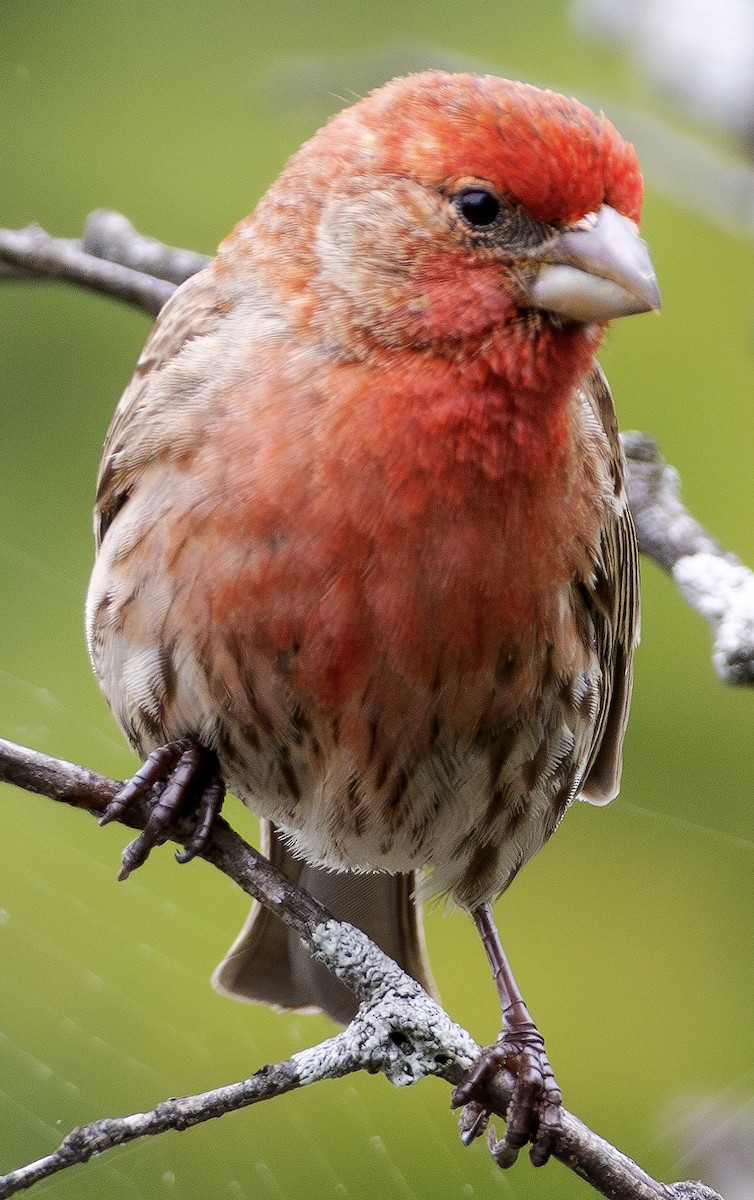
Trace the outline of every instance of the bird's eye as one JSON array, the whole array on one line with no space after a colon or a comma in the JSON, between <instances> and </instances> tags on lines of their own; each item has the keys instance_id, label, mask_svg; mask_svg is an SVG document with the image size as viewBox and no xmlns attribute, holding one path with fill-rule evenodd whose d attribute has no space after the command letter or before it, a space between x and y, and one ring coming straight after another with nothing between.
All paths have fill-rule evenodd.
<instances>
[{"instance_id":1,"label":"bird's eye","mask_svg":"<svg viewBox=\"0 0 754 1200\"><path fill-rule=\"evenodd\" d=\"M456 206L462 217L471 225L477 228L487 227L495 223L500 213L501 203L498 197L489 190L482 188L468 188L459 193L456 199Z\"/></svg>"}]
</instances>

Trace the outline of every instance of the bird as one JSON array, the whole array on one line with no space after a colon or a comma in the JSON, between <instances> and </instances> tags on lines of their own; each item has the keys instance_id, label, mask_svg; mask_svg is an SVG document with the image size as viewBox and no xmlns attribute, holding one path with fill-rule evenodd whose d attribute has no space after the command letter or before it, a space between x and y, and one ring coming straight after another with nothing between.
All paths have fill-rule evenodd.
<instances>
[{"instance_id":1,"label":"bird","mask_svg":"<svg viewBox=\"0 0 754 1200\"><path fill-rule=\"evenodd\" d=\"M528 1140L535 1163L547 1161L558 1129L562 1101L544 1046L505 956L490 908L578 798L604 805L617 794L639 623L638 555L612 398L595 355L609 320L660 308L656 276L638 226L644 188L635 152L604 115L551 91L492 76L428 71L393 80L331 118L291 159L250 215L235 226L209 265L182 285L162 309L107 433L98 480L95 515L96 557L87 599L87 640L95 675L118 722L145 765L108 808L107 821L158 785L150 823L124 854L121 877L140 865L182 807L199 806L196 833L180 857L184 862L205 845L226 786L259 816L266 855L340 917L358 925L428 990L434 991L421 925L422 898L439 894L471 913L491 962L505 1028L455 1094L470 1106L488 1074L504 1064L517 1075L500 1165L509 1165ZM277 919L257 905L213 980L220 991L279 1007L320 1009L342 1023L352 1018L357 1003ZM485 1125L479 1105L468 1139Z\"/></svg>"}]
</instances>

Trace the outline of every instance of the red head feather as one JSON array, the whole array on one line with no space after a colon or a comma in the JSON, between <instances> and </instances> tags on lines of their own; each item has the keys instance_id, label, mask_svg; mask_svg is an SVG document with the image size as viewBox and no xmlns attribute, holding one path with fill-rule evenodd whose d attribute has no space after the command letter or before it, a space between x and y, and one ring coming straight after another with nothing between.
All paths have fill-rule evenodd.
<instances>
[{"instance_id":1,"label":"red head feather","mask_svg":"<svg viewBox=\"0 0 754 1200\"><path fill-rule=\"evenodd\" d=\"M522 83L489 76L455 75L434 71L395 80L335 117L325 132L337 140L343 155L344 137L355 142L364 164L381 172L441 186L470 175L485 179L524 208L533 218L555 224L570 224L606 203L633 220L639 220L643 187L635 152L603 114L597 115L578 101Z\"/></svg>"}]
</instances>

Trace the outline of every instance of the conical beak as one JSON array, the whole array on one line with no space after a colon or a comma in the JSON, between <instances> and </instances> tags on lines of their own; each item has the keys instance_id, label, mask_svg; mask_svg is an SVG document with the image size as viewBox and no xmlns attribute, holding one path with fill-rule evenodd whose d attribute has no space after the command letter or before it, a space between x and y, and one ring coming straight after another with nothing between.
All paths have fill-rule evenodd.
<instances>
[{"instance_id":1,"label":"conical beak","mask_svg":"<svg viewBox=\"0 0 754 1200\"><path fill-rule=\"evenodd\" d=\"M633 222L606 204L597 212L589 215L576 226L557 234L526 258L540 266L528 289L529 301L532 307L556 314L566 320L582 323L601 323L617 317L660 309L660 299L656 278L647 247Z\"/></svg>"}]
</instances>

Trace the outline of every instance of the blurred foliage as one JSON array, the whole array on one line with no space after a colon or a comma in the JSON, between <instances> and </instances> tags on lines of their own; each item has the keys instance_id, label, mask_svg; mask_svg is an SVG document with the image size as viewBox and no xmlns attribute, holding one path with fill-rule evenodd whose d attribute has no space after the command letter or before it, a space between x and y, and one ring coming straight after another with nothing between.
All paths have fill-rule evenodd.
<instances>
[{"instance_id":1,"label":"blurred foliage","mask_svg":"<svg viewBox=\"0 0 754 1200\"><path fill-rule=\"evenodd\" d=\"M117 207L151 235L207 252L257 199L291 152L340 103L398 72L431 65L488 69L586 96L598 103L650 104L620 59L574 39L561 2L535 5L341 0L337 3L147 0L2 0L0 7L0 160L3 165L0 224L16 227L35 220L61 235L75 235L94 206ZM754 695L726 690L711 675L707 630L651 565L644 571L644 629L622 797L605 811L579 805L497 908L509 953L546 1038L568 1106L663 1179L685 1176L667 1113L679 1094L751 1093L754 1082L753 859L750 750ZM0 1031L0 1171L48 1152L74 1123L146 1108L163 1098L242 1077L330 1032L325 1020L277 1015L215 996L207 978L240 927L247 904L228 882L199 862L179 871L166 849L123 887L114 879L124 832L3 787L0 912L3 976ZM91 561L90 509L101 441L149 326L146 318L112 302L54 285L0 286L0 730L3 735L122 777L134 766L91 677L83 644L81 608ZM55 1197L281 1197L466 1197L497 1192L513 1197L580 1197L588 1189L556 1165L536 1174L525 1161L504 1178L479 1146L464 1151L457 1140L446 1087L434 1082L400 1093L371 1076L325 1085L188 1132L123 1148L44 1186ZM752 525L752 245L660 199L649 184L645 224L663 290L664 314L615 324L603 354L623 425L652 431L682 475L686 500L711 530L749 562L754 561ZM449 1011L483 1040L497 1032L497 1006L480 949L467 918L430 912L429 944ZM228 816L245 831L252 820L233 803Z\"/></svg>"}]
</instances>

